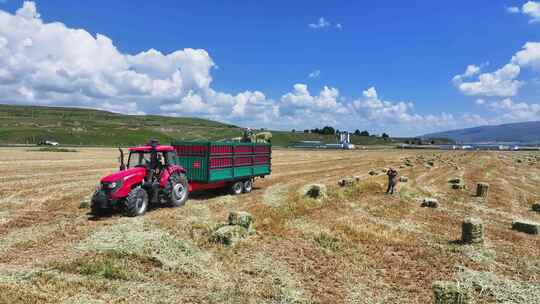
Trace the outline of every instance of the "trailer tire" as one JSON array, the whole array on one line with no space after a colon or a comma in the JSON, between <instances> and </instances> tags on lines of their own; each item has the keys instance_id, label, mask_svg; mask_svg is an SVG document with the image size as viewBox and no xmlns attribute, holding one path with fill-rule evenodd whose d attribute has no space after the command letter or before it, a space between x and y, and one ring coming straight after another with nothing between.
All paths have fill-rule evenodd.
<instances>
[{"instance_id":1,"label":"trailer tire","mask_svg":"<svg viewBox=\"0 0 540 304\"><path fill-rule=\"evenodd\" d=\"M185 205L189 195L189 186L187 178L184 174L179 174L175 172L170 176L166 186L165 187L165 192L167 196L169 205L173 207L179 207Z\"/></svg>"},{"instance_id":2,"label":"trailer tire","mask_svg":"<svg viewBox=\"0 0 540 304\"><path fill-rule=\"evenodd\" d=\"M234 195L238 195L242 193L243 191L243 182L241 181L237 181L233 183L232 182L231 189L231 194Z\"/></svg>"},{"instance_id":3,"label":"trailer tire","mask_svg":"<svg viewBox=\"0 0 540 304\"><path fill-rule=\"evenodd\" d=\"M147 193L144 189L139 186L131 190L128 195L126 199L126 205L125 212L127 216L133 217L143 215L147 211L148 207L149 198Z\"/></svg>"},{"instance_id":4,"label":"trailer tire","mask_svg":"<svg viewBox=\"0 0 540 304\"><path fill-rule=\"evenodd\" d=\"M253 185L252 179L248 179L243 182L243 192L246 193L250 193L252 191Z\"/></svg>"}]
</instances>

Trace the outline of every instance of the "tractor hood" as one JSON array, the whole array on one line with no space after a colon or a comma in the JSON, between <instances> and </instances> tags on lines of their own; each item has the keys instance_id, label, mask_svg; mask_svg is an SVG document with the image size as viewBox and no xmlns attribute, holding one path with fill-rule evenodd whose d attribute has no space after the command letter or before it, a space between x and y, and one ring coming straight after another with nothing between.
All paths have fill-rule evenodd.
<instances>
[{"instance_id":1,"label":"tractor hood","mask_svg":"<svg viewBox=\"0 0 540 304\"><path fill-rule=\"evenodd\" d=\"M112 174L106 176L101 179L101 182L104 183L116 182L119 181L124 182L128 180L143 180L146 174L146 169L142 167L134 167L136 168L132 168L121 171L116 172Z\"/></svg>"}]
</instances>

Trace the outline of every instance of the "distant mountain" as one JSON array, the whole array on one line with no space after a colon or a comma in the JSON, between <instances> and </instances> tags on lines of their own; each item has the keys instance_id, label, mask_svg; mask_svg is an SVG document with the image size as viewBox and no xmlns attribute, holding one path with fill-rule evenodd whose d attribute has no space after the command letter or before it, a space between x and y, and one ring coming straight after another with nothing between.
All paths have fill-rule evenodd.
<instances>
[{"instance_id":1,"label":"distant mountain","mask_svg":"<svg viewBox=\"0 0 540 304\"><path fill-rule=\"evenodd\" d=\"M434 133L423 135L424 138L448 138L460 142L478 143L483 142L509 142L532 143L540 143L540 121L532 121L530 122L525 122L488 126L484 126Z\"/></svg>"}]
</instances>

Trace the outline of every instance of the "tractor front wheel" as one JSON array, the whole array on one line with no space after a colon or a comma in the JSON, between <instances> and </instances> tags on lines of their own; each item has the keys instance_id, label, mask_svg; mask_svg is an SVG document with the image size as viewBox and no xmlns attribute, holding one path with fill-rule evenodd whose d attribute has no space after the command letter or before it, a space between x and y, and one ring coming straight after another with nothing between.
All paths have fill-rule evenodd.
<instances>
[{"instance_id":1,"label":"tractor front wheel","mask_svg":"<svg viewBox=\"0 0 540 304\"><path fill-rule=\"evenodd\" d=\"M126 215L131 217L143 215L147 211L149 199L148 200L148 195L146 191L140 187L136 187L130 191L126 199Z\"/></svg>"},{"instance_id":2,"label":"tractor front wheel","mask_svg":"<svg viewBox=\"0 0 540 304\"><path fill-rule=\"evenodd\" d=\"M106 208L102 208L98 206L96 206L92 204L90 214L95 217L97 218L99 217L103 217L109 215L111 211L111 209Z\"/></svg>"},{"instance_id":3,"label":"tractor front wheel","mask_svg":"<svg viewBox=\"0 0 540 304\"><path fill-rule=\"evenodd\" d=\"M92 197L90 206L91 214L92 216L96 217L100 217L105 216L110 214L111 210L111 209L108 205L107 207L106 197L102 194L98 192L96 192Z\"/></svg>"},{"instance_id":4,"label":"tractor front wheel","mask_svg":"<svg viewBox=\"0 0 540 304\"><path fill-rule=\"evenodd\" d=\"M173 207L179 207L185 205L188 198L189 190L188 180L184 174L173 173L170 177L165 188L165 192L168 197L169 204Z\"/></svg>"}]
</instances>

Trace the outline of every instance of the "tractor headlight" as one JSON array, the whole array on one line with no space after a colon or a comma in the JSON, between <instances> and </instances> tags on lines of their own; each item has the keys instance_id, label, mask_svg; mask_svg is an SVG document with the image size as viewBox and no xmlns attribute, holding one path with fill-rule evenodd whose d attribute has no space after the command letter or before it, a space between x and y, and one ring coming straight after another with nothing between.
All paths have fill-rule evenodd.
<instances>
[{"instance_id":1,"label":"tractor headlight","mask_svg":"<svg viewBox=\"0 0 540 304\"><path fill-rule=\"evenodd\" d=\"M119 189L122 185L122 181L120 180L112 182L110 182L103 186L112 193Z\"/></svg>"}]
</instances>

